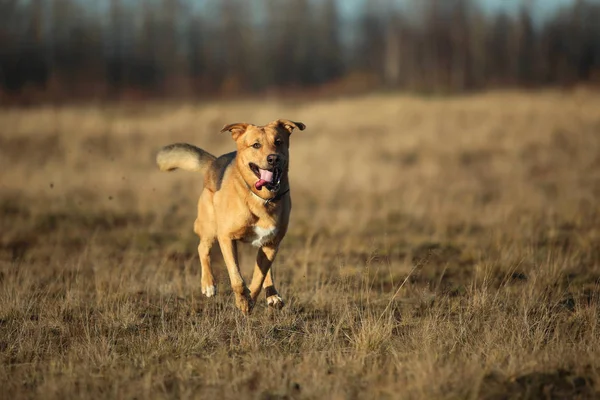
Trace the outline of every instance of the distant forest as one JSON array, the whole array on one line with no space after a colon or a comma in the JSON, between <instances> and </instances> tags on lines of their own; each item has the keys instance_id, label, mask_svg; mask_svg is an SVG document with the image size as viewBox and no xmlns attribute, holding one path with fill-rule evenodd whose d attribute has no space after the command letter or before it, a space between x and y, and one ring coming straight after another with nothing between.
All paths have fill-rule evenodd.
<instances>
[{"instance_id":1,"label":"distant forest","mask_svg":"<svg viewBox=\"0 0 600 400\"><path fill-rule=\"evenodd\" d=\"M96 0L0 0L0 101L7 103L64 102L87 99L201 98L272 93L340 94L382 89L435 93L453 93L501 87L534 87L581 84L600 85L600 2L580 0L542 20L534 15L539 2L525 0L519 12L494 14L483 12L474 0L416 0L412 2L388 0L353 2L357 8L350 16L340 10L340 3L333 0Z\"/></svg>"}]
</instances>

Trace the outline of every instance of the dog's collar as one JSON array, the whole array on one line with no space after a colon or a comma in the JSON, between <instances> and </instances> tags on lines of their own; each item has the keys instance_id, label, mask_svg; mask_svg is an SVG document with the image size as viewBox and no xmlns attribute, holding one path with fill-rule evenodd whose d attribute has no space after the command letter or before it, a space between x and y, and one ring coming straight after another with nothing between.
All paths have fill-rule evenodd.
<instances>
[{"instance_id":1,"label":"dog's collar","mask_svg":"<svg viewBox=\"0 0 600 400\"><path fill-rule=\"evenodd\" d=\"M248 186L250 193L257 198L262 201L263 201L265 206L266 206L270 203L275 203L280 200L283 196L289 192L290 192L290 188L288 187L285 191L277 193L273 198L267 199L262 198L251 190L250 186Z\"/></svg>"}]
</instances>

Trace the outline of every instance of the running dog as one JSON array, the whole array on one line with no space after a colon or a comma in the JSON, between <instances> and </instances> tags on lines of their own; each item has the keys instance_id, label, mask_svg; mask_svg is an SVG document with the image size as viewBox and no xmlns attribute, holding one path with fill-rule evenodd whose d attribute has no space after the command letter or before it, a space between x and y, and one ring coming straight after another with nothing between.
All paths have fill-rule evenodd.
<instances>
[{"instance_id":1,"label":"running dog","mask_svg":"<svg viewBox=\"0 0 600 400\"><path fill-rule=\"evenodd\" d=\"M238 150L218 157L187 143L172 144L163 148L158 152L156 160L161 171L171 171L177 169L202 172L204 176L204 187L198 202L197 217L194 224L194 231L200 238L198 250L202 270L201 277L202 293L210 298L217 293L209 252L215 241L219 243L227 268L237 307L245 314L250 314L262 287L265 289L268 306L282 308L285 303L275 288L271 271L271 267L281 242L287 231L291 207L290 187L288 177L290 135L294 129L306 129L303 123L280 119L263 126L258 126L246 123L227 124L220 132L230 132ZM240 239L259 248L251 282L248 288L240 273L237 254L237 243Z\"/></svg>"}]
</instances>

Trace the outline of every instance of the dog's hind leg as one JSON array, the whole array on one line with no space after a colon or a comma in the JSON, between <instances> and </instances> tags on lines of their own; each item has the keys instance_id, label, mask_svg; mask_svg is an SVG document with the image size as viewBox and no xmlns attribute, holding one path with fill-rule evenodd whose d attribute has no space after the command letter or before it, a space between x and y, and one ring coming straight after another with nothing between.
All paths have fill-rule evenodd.
<instances>
[{"instance_id":1,"label":"dog's hind leg","mask_svg":"<svg viewBox=\"0 0 600 400\"><path fill-rule=\"evenodd\" d=\"M251 298L255 301L260 293L262 285L265 290L268 305L275 308L282 308L284 304L283 300L276 290L274 286L272 274L272 264L278 251L278 246L274 245L266 245L259 249L252 279L250 286Z\"/></svg>"},{"instance_id":2,"label":"dog's hind leg","mask_svg":"<svg viewBox=\"0 0 600 400\"><path fill-rule=\"evenodd\" d=\"M198 235L200 242L198 246L198 250L201 266L201 287L202 293L208 297L211 297L217 294L217 290L212 270L211 261L209 253L216 239L214 212L212 204L212 199L213 193L205 189L202 193L198 201L198 215L194 223L194 232Z\"/></svg>"},{"instance_id":3,"label":"dog's hind leg","mask_svg":"<svg viewBox=\"0 0 600 400\"><path fill-rule=\"evenodd\" d=\"M263 288L265 291L268 306L275 308L280 309L285 305L284 301L276 289L274 285L272 274L272 268L270 268L263 284Z\"/></svg>"},{"instance_id":4,"label":"dog's hind leg","mask_svg":"<svg viewBox=\"0 0 600 400\"><path fill-rule=\"evenodd\" d=\"M212 270L210 257L209 253L211 248L214 243L214 238L205 237L201 239L198 247L198 251L201 265L201 287L202 293L208 297L216 296L217 292L217 288L215 284L214 276Z\"/></svg>"},{"instance_id":5,"label":"dog's hind leg","mask_svg":"<svg viewBox=\"0 0 600 400\"><path fill-rule=\"evenodd\" d=\"M237 242L226 236L219 236L218 240L224 260L226 264L231 284L235 297L236 306L245 314L249 314L253 308L254 304L250 296L250 292L247 287L240 272L237 254Z\"/></svg>"},{"instance_id":6,"label":"dog's hind leg","mask_svg":"<svg viewBox=\"0 0 600 400\"><path fill-rule=\"evenodd\" d=\"M275 245L265 245L259 249L250 287L250 292L253 300L255 302L263 286L265 288L269 305L272 305L278 308L283 307L283 302L273 287L271 267L277 253L278 247ZM275 305L275 299L268 299L276 294L281 305Z\"/></svg>"}]
</instances>

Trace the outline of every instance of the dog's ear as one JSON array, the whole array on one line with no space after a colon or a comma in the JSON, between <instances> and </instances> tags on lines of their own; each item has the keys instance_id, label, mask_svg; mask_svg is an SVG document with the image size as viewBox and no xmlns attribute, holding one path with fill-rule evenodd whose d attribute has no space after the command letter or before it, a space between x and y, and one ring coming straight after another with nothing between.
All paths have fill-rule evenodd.
<instances>
[{"instance_id":1,"label":"dog's ear","mask_svg":"<svg viewBox=\"0 0 600 400\"><path fill-rule=\"evenodd\" d=\"M290 120L282 119L278 119L268 124L268 125L273 126L277 126L282 127L288 131L291 134L295 128L302 130L306 128L305 124L304 124L300 122L295 122Z\"/></svg>"},{"instance_id":2,"label":"dog's ear","mask_svg":"<svg viewBox=\"0 0 600 400\"><path fill-rule=\"evenodd\" d=\"M250 124L246 123L232 123L234 124L229 124L224 126L221 130L220 132L230 131L232 135L232 138L237 141L238 138L245 132L247 128Z\"/></svg>"}]
</instances>

